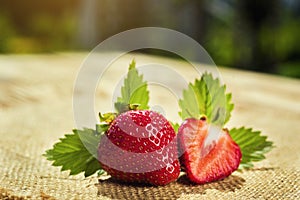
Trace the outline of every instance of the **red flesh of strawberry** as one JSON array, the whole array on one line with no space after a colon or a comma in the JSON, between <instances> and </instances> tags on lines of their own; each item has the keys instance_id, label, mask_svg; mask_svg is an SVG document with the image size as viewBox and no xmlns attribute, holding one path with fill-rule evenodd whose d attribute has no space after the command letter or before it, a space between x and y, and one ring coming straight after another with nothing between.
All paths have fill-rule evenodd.
<instances>
[{"instance_id":1,"label":"red flesh of strawberry","mask_svg":"<svg viewBox=\"0 0 300 200\"><path fill-rule=\"evenodd\" d=\"M178 151L175 136L175 131L168 121L161 115L153 111L139 110L132 110L121 114L114 120L105 134L101 139L98 149L98 159L103 169L107 171L113 178L126 182L136 182L149 183L155 185L165 185L177 179L180 172L180 167L178 157Z\"/></svg>"},{"instance_id":2,"label":"red flesh of strawberry","mask_svg":"<svg viewBox=\"0 0 300 200\"><path fill-rule=\"evenodd\" d=\"M189 179L193 182L198 184L202 184L222 179L228 176L237 169L240 163L242 154L239 147L232 139L227 131L207 124L205 118L199 119L188 119L180 126L178 134L178 139L180 155L181 155L180 160L186 172Z\"/></svg>"}]
</instances>

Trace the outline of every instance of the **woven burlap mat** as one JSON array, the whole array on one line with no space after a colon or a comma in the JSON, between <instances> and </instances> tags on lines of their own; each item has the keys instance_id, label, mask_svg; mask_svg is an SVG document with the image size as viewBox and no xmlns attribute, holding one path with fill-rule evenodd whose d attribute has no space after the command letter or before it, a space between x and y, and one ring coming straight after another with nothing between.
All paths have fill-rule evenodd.
<instances>
[{"instance_id":1,"label":"woven burlap mat","mask_svg":"<svg viewBox=\"0 0 300 200\"><path fill-rule=\"evenodd\" d=\"M134 200L145 199L295 199L299 198L300 192L300 171L294 168L288 170L278 167L260 168L256 168L247 171L237 172L223 180L203 185L194 185L189 182L183 174L177 181L165 186L156 187L145 185L130 185L117 182L110 178L105 180L99 181L95 176L84 179L82 176L68 177L66 173L60 173L58 169L51 167L47 161L40 157L27 157L21 154L18 154L7 149L3 151L3 148L0 153L1 157L1 165L0 174L2 175L1 180L0 195L1 199L97 199L130 199Z\"/></svg>"},{"instance_id":2,"label":"woven burlap mat","mask_svg":"<svg viewBox=\"0 0 300 200\"><path fill-rule=\"evenodd\" d=\"M78 69L86 54L58 54L56 55L48 55L0 56L0 199L300 199L300 144L300 129L299 125L300 117L300 98L299 89L300 81L272 76L225 69L220 69L223 78L228 88L233 94L235 109L228 127L247 125L263 131L275 144L276 148L269 152L265 160L256 164L254 169L246 171L237 172L223 180L203 185L192 185L187 181L185 176L181 176L178 181L162 187L123 184L110 179L99 181L96 176L84 178L82 174L69 178L68 172L60 172L59 168L53 167L42 155L46 149L50 148L61 137L75 126L73 121L72 104L73 83ZM184 68L184 64L177 61L153 57L134 55L138 63L147 63L154 59L160 63L173 66L178 66L177 69L192 79L195 75ZM96 110L110 111L111 87L96 93ZM152 101L163 102L164 97L162 93L151 91ZM124 57L113 65L126 66L131 58ZM127 70L111 67L111 71L119 77ZM111 85L115 85L113 78L109 77L105 81L111 81ZM171 108L171 121L177 112L175 108L173 115Z\"/></svg>"}]
</instances>

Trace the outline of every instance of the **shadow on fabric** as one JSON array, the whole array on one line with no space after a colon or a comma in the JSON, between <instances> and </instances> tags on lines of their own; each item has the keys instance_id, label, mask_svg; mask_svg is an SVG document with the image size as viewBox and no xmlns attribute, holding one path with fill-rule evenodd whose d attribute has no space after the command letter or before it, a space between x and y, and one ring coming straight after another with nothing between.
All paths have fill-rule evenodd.
<instances>
[{"instance_id":1,"label":"shadow on fabric","mask_svg":"<svg viewBox=\"0 0 300 200\"><path fill-rule=\"evenodd\" d=\"M98 195L103 196L114 199L169 199L176 199L183 195L194 194L205 194L207 189L214 189L218 190L222 192L233 192L241 188L246 180L236 175L232 175L222 180L214 182L201 185L197 185L190 183L185 175L180 177L177 181L169 184L165 186L153 186L142 184L134 184L122 183L111 178L104 181L100 181L96 186L98 189Z\"/></svg>"}]
</instances>

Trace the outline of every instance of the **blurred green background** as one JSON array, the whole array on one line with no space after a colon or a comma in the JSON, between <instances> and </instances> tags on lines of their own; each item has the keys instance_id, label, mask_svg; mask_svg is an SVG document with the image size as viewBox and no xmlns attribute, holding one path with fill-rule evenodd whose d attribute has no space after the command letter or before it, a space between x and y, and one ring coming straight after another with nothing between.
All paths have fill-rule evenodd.
<instances>
[{"instance_id":1,"label":"blurred green background","mask_svg":"<svg viewBox=\"0 0 300 200\"><path fill-rule=\"evenodd\" d=\"M16 0L3 0L0 4L0 53L39 53L65 51L89 51L106 38L120 32L128 29L146 26L153 26L169 28L182 32L197 40L208 52L216 63L224 66L282 75L300 78L300 0L188 0L51 0L28 0L24 1Z\"/></svg>"}]
</instances>

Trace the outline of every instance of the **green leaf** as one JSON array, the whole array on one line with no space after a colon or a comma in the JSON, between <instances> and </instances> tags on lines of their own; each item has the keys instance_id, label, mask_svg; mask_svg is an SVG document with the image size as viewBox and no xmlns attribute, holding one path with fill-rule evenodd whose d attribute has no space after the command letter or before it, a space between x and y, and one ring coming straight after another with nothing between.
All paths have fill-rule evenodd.
<instances>
[{"instance_id":1,"label":"green leaf","mask_svg":"<svg viewBox=\"0 0 300 200\"><path fill-rule=\"evenodd\" d=\"M94 130L90 129L77 130L73 129L73 134L65 134L64 138L60 138L60 142L54 144L53 148L46 151L44 155L49 161L55 161L51 164L54 166L62 166L61 170L63 171L70 170L70 175L75 175L84 172L85 177L89 176L93 174L98 171L101 167L97 159L96 160L97 154L97 150L98 144L100 140L101 134L100 134Z\"/></svg>"},{"instance_id":2,"label":"green leaf","mask_svg":"<svg viewBox=\"0 0 300 200\"><path fill-rule=\"evenodd\" d=\"M149 100L149 92L147 88L147 82L143 80L143 75L140 75L135 67L136 65L135 61L133 60L130 65L128 71L127 76L124 80L124 83L121 89L121 97L117 97L117 101L115 104L115 109L116 109L118 113L124 112L125 110L130 108L129 104L130 105L132 105L139 104L138 108L141 109L147 109L149 108L148 104Z\"/></svg>"},{"instance_id":3,"label":"green leaf","mask_svg":"<svg viewBox=\"0 0 300 200\"><path fill-rule=\"evenodd\" d=\"M179 130L180 125L177 123L170 122L175 131L175 133L178 133L178 128Z\"/></svg>"},{"instance_id":4,"label":"green leaf","mask_svg":"<svg viewBox=\"0 0 300 200\"><path fill-rule=\"evenodd\" d=\"M108 130L109 126L109 124L107 123L103 123L101 124L96 124L96 132L99 134L103 134Z\"/></svg>"},{"instance_id":5,"label":"green leaf","mask_svg":"<svg viewBox=\"0 0 300 200\"><path fill-rule=\"evenodd\" d=\"M230 119L231 113L234 107L231 101L232 95L229 93L226 94L226 85L221 85L219 79L214 79L212 75L207 73L204 73L199 81L199 79L195 80L194 84L190 83L187 89L183 91L183 99L179 99L179 105L182 110L178 113L184 121L187 118L195 118L200 119L204 114L210 123L217 125L223 126Z\"/></svg>"},{"instance_id":6,"label":"green leaf","mask_svg":"<svg viewBox=\"0 0 300 200\"><path fill-rule=\"evenodd\" d=\"M107 172L105 170L101 169L97 171L97 173L98 177L103 175Z\"/></svg>"},{"instance_id":7,"label":"green leaf","mask_svg":"<svg viewBox=\"0 0 300 200\"><path fill-rule=\"evenodd\" d=\"M269 152L274 146L273 147L273 142L269 141L268 141L266 136L262 136L260 131L254 131L250 128L240 127L242 128L234 128L229 131L230 134L233 140L240 146L242 153L242 159L239 168L249 168L253 167L253 162L261 161L261 160L265 159L265 153Z\"/></svg>"}]
</instances>

